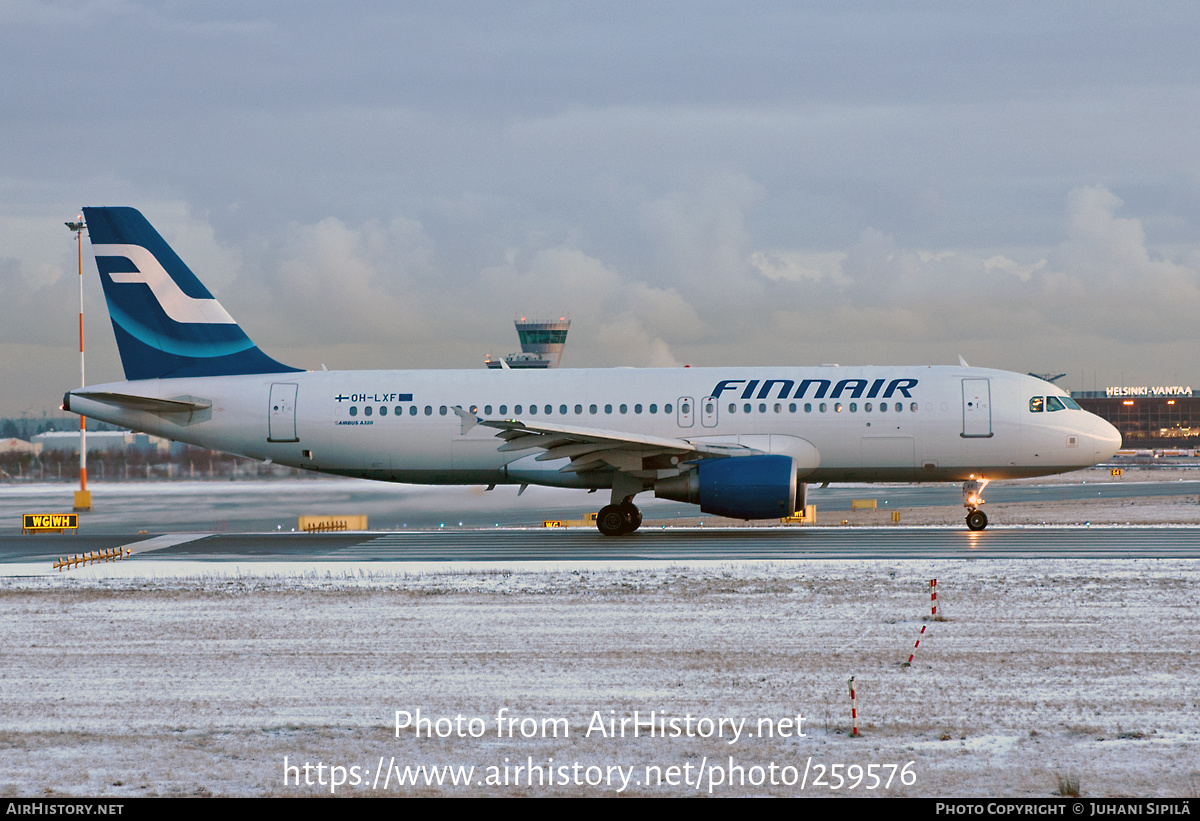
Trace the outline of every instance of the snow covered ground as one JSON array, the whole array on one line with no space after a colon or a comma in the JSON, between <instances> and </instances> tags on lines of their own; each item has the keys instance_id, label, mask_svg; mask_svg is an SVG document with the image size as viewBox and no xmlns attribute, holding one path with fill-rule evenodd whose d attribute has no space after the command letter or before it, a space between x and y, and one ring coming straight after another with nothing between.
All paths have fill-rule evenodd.
<instances>
[{"instance_id":1,"label":"snow covered ground","mask_svg":"<svg viewBox=\"0 0 1200 821\"><path fill-rule=\"evenodd\" d=\"M0 793L7 795L287 795L336 794L581 795L771 795L1054 796L1062 780L1077 780L1083 796L1194 796L1200 793L1200 562L1190 560L862 561L618 566L578 563L567 569L516 565L487 571L261 567L144 563L150 576L111 578L82 569L68 577L0 577ZM653 712L668 736L608 735L636 713L644 723ZM425 777L453 779L459 770L407 770L419 767L473 767L466 786L424 784ZM415 717L419 709L434 738L395 728L397 711ZM862 736L852 738L847 680L855 676ZM928 582L935 577L945 621L930 620ZM921 635L914 665L902 666Z\"/></svg>"}]
</instances>

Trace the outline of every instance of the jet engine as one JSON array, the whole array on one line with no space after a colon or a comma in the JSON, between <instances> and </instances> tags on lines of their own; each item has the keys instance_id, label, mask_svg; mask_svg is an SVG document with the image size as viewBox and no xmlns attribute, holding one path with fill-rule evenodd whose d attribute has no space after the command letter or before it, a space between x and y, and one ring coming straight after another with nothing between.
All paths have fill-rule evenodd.
<instances>
[{"instance_id":1,"label":"jet engine","mask_svg":"<svg viewBox=\"0 0 1200 821\"><path fill-rule=\"evenodd\" d=\"M781 455L752 456L706 459L697 463L695 470L682 475L658 480L654 487L655 497L700 505L702 512L740 519L764 519L790 516L795 511L798 493L797 471L792 457Z\"/></svg>"}]
</instances>

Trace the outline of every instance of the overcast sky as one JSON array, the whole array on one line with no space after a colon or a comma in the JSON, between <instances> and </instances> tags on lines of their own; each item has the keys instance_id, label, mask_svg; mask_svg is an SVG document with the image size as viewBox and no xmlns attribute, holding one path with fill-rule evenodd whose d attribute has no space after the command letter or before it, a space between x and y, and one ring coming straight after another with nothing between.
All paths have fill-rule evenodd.
<instances>
[{"instance_id":1,"label":"overcast sky","mask_svg":"<svg viewBox=\"0 0 1200 821\"><path fill-rule=\"evenodd\" d=\"M40 414L78 384L76 259L68 221L85 205L129 205L144 213L268 355L306 368L482 367L482 357L518 349L512 320L520 314L573 319L564 366L956 363L1067 375L1068 390L1115 384L1200 384L1200 9L1194 2L812 3L200 2L0 2L0 415ZM94 266L85 244L89 384L123 379Z\"/></svg>"}]
</instances>

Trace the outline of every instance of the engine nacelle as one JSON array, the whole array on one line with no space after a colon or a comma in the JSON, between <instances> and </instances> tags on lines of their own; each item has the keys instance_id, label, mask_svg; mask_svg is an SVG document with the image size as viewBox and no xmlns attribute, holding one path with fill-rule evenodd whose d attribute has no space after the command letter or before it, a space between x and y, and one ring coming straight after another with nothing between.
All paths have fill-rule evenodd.
<instances>
[{"instance_id":1,"label":"engine nacelle","mask_svg":"<svg viewBox=\"0 0 1200 821\"><path fill-rule=\"evenodd\" d=\"M781 454L707 459L699 462L695 471L657 481L654 490L656 497L700 505L702 512L735 518L750 519L780 518L792 515L796 509L797 493L796 469L793 458Z\"/></svg>"}]
</instances>

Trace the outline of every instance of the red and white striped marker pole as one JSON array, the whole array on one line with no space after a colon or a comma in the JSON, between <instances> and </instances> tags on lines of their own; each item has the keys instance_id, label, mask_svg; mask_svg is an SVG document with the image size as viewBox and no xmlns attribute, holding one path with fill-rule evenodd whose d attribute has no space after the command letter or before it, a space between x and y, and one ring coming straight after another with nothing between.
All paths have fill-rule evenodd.
<instances>
[{"instance_id":1,"label":"red and white striped marker pole","mask_svg":"<svg viewBox=\"0 0 1200 821\"><path fill-rule=\"evenodd\" d=\"M76 234L80 293L79 336L81 375L81 388L87 386L84 368L84 335L83 312L84 300L82 265L82 247L81 240L82 232L86 227L81 213L76 221L65 223L68 228ZM80 490L74 494L74 510L80 512L92 510L90 493L87 489L87 466L86 417L80 414Z\"/></svg>"},{"instance_id":2,"label":"red and white striped marker pole","mask_svg":"<svg viewBox=\"0 0 1200 821\"><path fill-rule=\"evenodd\" d=\"M858 721L856 701L856 696L855 677L851 676L848 683L849 688L852 712L853 728L852 734L855 738L859 736L858 727Z\"/></svg>"},{"instance_id":3,"label":"red and white striped marker pole","mask_svg":"<svg viewBox=\"0 0 1200 821\"><path fill-rule=\"evenodd\" d=\"M921 639L925 633L926 629L926 625L923 625L918 638L915 643L913 650L904 666L911 666Z\"/></svg>"},{"instance_id":4,"label":"red and white striped marker pole","mask_svg":"<svg viewBox=\"0 0 1200 821\"><path fill-rule=\"evenodd\" d=\"M938 608L937 601L937 592L936 588L937 584L937 579L930 580L931 602L931 616L935 618L938 616L937 612Z\"/></svg>"}]
</instances>

